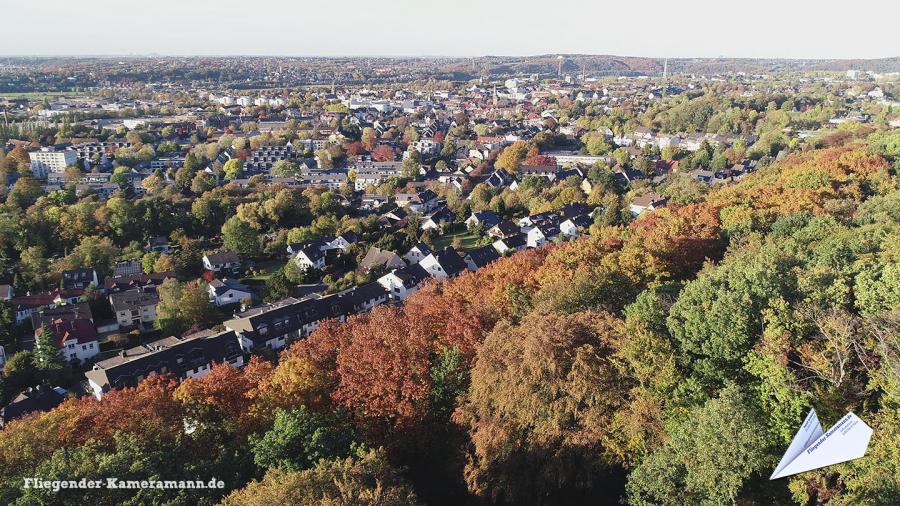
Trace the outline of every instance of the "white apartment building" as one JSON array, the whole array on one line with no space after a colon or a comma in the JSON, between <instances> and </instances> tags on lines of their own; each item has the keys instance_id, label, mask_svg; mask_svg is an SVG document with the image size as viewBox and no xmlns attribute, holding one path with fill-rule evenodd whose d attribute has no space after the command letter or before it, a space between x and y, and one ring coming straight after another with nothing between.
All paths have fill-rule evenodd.
<instances>
[{"instance_id":1,"label":"white apartment building","mask_svg":"<svg viewBox=\"0 0 900 506\"><path fill-rule=\"evenodd\" d=\"M66 167L76 164L77 158L77 153L70 150L58 151L52 148L41 148L41 150L29 153L31 164L31 170L35 178L46 179L49 173L56 173L61 174L65 172Z\"/></svg>"}]
</instances>

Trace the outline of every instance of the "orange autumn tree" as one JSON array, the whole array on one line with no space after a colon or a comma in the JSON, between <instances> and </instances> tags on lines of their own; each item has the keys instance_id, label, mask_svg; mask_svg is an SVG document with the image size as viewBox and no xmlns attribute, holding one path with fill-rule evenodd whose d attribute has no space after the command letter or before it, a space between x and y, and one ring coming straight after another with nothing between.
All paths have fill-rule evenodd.
<instances>
[{"instance_id":1,"label":"orange autumn tree","mask_svg":"<svg viewBox=\"0 0 900 506\"><path fill-rule=\"evenodd\" d=\"M454 417L469 433L473 445L464 475L470 491L481 497L499 502L520 503L540 498L552 503L565 488L599 482L608 463L605 429L624 399L626 386L611 360L612 344L621 332L621 322L607 312L593 311L572 314L546 313L539 311L527 316L518 327L502 322L487 337L471 372L471 387Z\"/></svg>"},{"instance_id":2,"label":"orange autumn tree","mask_svg":"<svg viewBox=\"0 0 900 506\"><path fill-rule=\"evenodd\" d=\"M228 432L239 435L243 435L258 429L270 421L273 415L272 411L253 409L260 395L259 385L265 381L272 373L273 366L269 362L253 356L248 365L240 370L223 363L217 364L203 378L187 379L174 391L174 397L183 407L192 425L206 424L219 428L227 428Z\"/></svg>"},{"instance_id":3,"label":"orange autumn tree","mask_svg":"<svg viewBox=\"0 0 900 506\"><path fill-rule=\"evenodd\" d=\"M414 332L400 308L379 306L370 313L351 317L345 325L344 330L349 337L347 344L337 355L337 369L339 383L334 393L334 399L368 429L401 429L411 427L423 418L425 401L430 389L430 357L433 350L432 341L421 332Z\"/></svg>"}]
</instances>

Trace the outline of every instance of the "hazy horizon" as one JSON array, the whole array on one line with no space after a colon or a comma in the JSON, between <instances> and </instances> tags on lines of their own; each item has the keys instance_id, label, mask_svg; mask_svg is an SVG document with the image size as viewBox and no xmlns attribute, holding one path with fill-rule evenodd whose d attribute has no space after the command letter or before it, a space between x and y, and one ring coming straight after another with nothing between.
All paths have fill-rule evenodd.
<instances>
[{"instance_id":1,"label":"hazy horizon","mask_svg":"<svg viewBox=\"0 0 900 506\"><path fill-rule=\"evenodd\" d=\"M552 54L614 55L650 58L879 59L900 56L900 43L894 34L896 20L900 15L900 3L836 13L825 7L812 8L774 0L760 0L741 12L710 0L687 0L677 4L648 0L637 11L631 4L584 5L572 0L558 0L551 3L525 0L512 5L460 0L452 5L396 0L389 6L356 0L335 0L326 10L310 3L264 0L250 4L236 0L221 0L214 3L161 0L152 5L109 0L50 0L40 3L23 3L5 11L4 31L0 32L0 56L248 56L321 57L439 57L528 56Z\"/></svg>"}]
</instances>

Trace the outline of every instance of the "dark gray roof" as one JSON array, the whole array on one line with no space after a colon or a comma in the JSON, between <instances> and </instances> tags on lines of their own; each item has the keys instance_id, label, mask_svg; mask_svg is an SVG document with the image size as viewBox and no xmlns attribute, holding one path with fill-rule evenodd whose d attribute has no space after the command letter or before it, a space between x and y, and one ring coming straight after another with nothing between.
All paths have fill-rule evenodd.
<instances>
[{"instance_id":1,"label":"dark gray roof","mask_svg":"<svg viewBox=\"0 0 900 506\"><path fill-rule=\"evenodd\" d=\"M145 377L151 374L167 371L179 377L184 377L186 372L213 362L222 362L232 360L239 356L241 352L235 333L231 331L215 333L209 329L181 338L169 337L126 350L111 358L97 362L91 370L85 373L87 377L105 389L112 387L117 388L137 385L140 377Z\"/></svg>"},{"instance_id":2,"label":"dark gray roof","mask_svg":"<svg viewBox=\"0 0 900 506\"><path fill-rule=\"evenodd\" d=\"M468 252L466 256L477 268L481 268L500 258L500 256L496 249L491 245L487 245Z\"/></svg>"}]
</instances>

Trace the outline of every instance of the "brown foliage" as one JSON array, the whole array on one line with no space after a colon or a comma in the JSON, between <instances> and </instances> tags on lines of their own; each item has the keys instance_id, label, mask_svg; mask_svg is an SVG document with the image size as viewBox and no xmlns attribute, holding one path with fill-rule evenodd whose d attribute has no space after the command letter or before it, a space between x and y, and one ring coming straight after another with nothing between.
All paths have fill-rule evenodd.
<instances>
[{"instance_id":1,"label":"brown foliage","mask_svg":"<svg viewBox=\"0 0 900 506\"><path fill-rule=\"evenodd\" d=\"M611 345L621 331L621 323L608 313L591 311L567 315L552 313L533 312L518 327L501 322L484 342L471 374L471 386L466 400L453 417L469 431L473 447L465 477L471 491L479 495L512 502L526 501L534 497L546 497L561 487L591 483L604 466L606 430L626 393L610 360Z\"/></svg>"}]
</instances>

